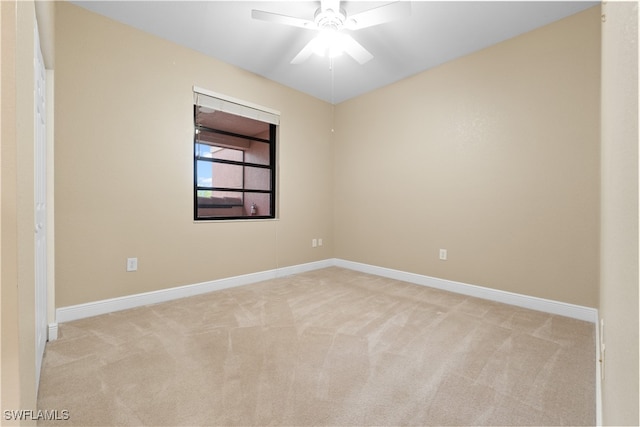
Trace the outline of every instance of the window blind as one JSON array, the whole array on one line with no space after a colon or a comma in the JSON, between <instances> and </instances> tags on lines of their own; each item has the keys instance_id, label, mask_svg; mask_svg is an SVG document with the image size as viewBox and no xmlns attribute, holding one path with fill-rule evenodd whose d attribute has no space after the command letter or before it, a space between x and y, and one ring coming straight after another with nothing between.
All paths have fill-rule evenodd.
<instances>
[{"instance_id":1,"label":"window blind","mask_svg":"<svg viewBox=\"0 0 640 427\"><path fill-rule=\"evenodd\" d=\"M218 94L200 88L194 87L194 105L203 107L261 121L272 124L279 125L280 115L278 111L239 100L223 95Z\"/></svg>"}]
</instances>

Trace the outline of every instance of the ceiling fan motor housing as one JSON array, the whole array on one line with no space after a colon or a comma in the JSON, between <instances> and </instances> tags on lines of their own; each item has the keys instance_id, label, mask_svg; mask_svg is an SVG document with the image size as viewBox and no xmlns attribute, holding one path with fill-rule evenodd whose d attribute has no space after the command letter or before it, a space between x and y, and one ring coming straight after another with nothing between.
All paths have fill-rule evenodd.
<instances>
[{"instance_id":1,"label":"ceiling fan motor housing","mask_svg":"<svg viewBox=\"0 0 640 427\"><path fill-rule=\"evenodd\" d=\"M345 24L346 20L346 13L343 8L336 12L332 9L328 9L324 11L320 8L316 12L314 16L314 21L316 25L319 29L326 30L332 30L337 31L343 28Z\"/></svg>"},{"instance_id":2,"label":"ceiling fan motor housing","mask_svg":"<svg viewBox=\"0 0 640 427\"><path fill-rule=\"evenodd\" d=\"M370 52L343 30L352 31L381 24L408 16L411 10L409 2L398 1L360 12L348 17L346 11L340 7L341 0L320 0L321 7L315 11L313 21L301 18L256 10L252 10L252 18L303 28L319 30L318 34L304 46L302 50L291 60L291 64L298 64L308 59L314 52L321 56L327 56L334 57L345 52L360 64L364 64L374 57Z\"/></svg>"}]
</instances>

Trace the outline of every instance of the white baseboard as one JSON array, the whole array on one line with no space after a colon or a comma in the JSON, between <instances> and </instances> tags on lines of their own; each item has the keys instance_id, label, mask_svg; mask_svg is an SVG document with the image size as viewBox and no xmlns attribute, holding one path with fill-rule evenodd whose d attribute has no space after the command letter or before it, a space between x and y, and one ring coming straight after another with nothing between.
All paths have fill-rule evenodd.
<instances>
[{"instance_id":1,"label":"white baseboard","mask_svg":"<svg viewBox=\"0 0 640 427\"><path fill-rule=\"evenodd\" d=\"M277 273L277 277L283 277L295 274L303 273L309 271L330 267L335 265L335 259L325 259L325 260L285 267L278 268L276 271Z\"/></svg>"},{"instance_id":2,"label":"white baseboard","mask_svg":"<svg viewBox=\"0 0 640 427\"><path fill-rule=\"evenodd\" d=\"M603 379L602 375L601 356L602 358L601 349L601 334L602 334L600 321L595 321L595 336L596 344L595 348L596 354L595 360L596 366L595 372L596 372L595 384L596 392L596 426L603 426L602 403L602 383Z\"/></svg>"},{"instance_id":3,"label":"white baseboard","mask_svg":"<svg viewBox=\"0 0 640 427\"><path fill-rule=\"evenodd\" d=\"M534 297L442 279L340 259L327 259L320 261L302 264L227 278L155 291L64 307L56 309L56 323L49 324L49 340L56 340L58 333L58 324L123 310L177 299L250 284L279 277L335 266L453 292L517 306L597 323L598 315L596 309Z\"/></svg>"},{"instance_id":4,"label":"white baseboard","mask_svg":"<svg viewBox=\"0 0 640 427\"><path fill-rule=\"evenodd\" d=\"M56 340L58 337L58 323L52 323L48 325L48 331L47 340L50 341Z\"/></svg>"},{"instance_id":5,"label":"white baseboard","mask_svg":"<svg viewBox=\"0 0 640 427\"><path fill-rule=\"evenodd\" d=\"M600 332L598 309L529 296L447 280L355 262L339 259L334 259L335 266L425 286L462 294L544 312L577 319L594 323L596 335L596 383L596 426L603 426L602 401L600 351Z\"/></svg>"},{"instance_id":6,"label":"white baseboard","mask_svg":"<svg viewBox=\"0 0 640 427\"><path fill-rule=\"evenodd\" d=\"M245 285L262 281L334 266L452 292L577 319L594 323L596 330L596 409L597 426L602 426L601 367L599 362L600 354L598 310L597 309L488 288L382 267L334 258L238 276L139 294L115 298L60 308L56 310L56 323L48 324L48 340L52 341L58 338L58 324L89 317L172 300Z\"/></svg>"},{"instance_id":7,"label":"white baseboard","mask_svg":"<svg viewBox=\"0 0 640 427\"><path fill-rule=\"evenodd\" d=\"M558 315L590 322L597 323L598 315L597 309L530 296L448 280L376 266L339 259L335 259L333 265L366 273L408 282L420 285L475 297Z\"/></svg>"},{"instance_id":8,"label":"white baseboard","mask_svg":"<svg viewBox=\"0 0 640 427\"><path fill-rule=\"evenodd\" d=\"M238 276L171 288L103 300L87 303L64 307L56 309L56 319L57 323L49 326L50 331L55 327L55 334L57 338L57 324L142 306L164 302L224 289L236 287L285 276L333 266L333 259L326 260L286 267Z\"/></svg>"}]
</instances>

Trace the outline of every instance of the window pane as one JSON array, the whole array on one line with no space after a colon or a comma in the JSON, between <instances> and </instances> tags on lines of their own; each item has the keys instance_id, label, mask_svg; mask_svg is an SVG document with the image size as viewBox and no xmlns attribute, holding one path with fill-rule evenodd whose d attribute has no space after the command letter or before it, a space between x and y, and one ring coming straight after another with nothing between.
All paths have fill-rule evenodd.
<instances>
[{"instance_id":1,"label":"window pane","mask_svg":"<svg viewBox=\"0 0 640 427\"><path fill-rule=\"evenodd\" d=\"M213 167L212 177L213 187L219 187L239 189L243 189L243 166L218 163L212 163Z\"/></svg>"},{"instance_id":2,"label":"window pane","mask_svg":"<svg viewBox=\"0 0 640 427\"><path fill-rule=\"evenodd\" d=\"M245 169L245 184L244 188L250 190L271 190L271 170L263 168L251 167L247 166Z\"/></svg>"},{"instance_id":3,"label":"window pane","mask_svg":"<svg viewBox=\"0 0 640 427\"><path fill-rule=\"evenodd\" d=\"M228 192L220 191L200 190L198 193L198 207L220 207L243 206L243 192Z\"/></svg>"},{"instance_id":4,"label":"window pane","mask_svg":"<svg viewBox=\"0 0 640 427\"><path fill-rule=\"evenodd\" d=\"M222 112L210 106L196 105L194 144L194 164L196 181L195 196L195 219L205 219L228 218L232 219L269 218L275 217L275 210L272 206L275 200L274 175L275 171L276 125L261 121L258 117L250 119L228 111Z\"/></svg>"},{"instance_id":5,"label":"window pane","mask_svg":"<svg viewBox=\"0 0 640 427\"><path fill-rule=\"evenodd\" d=\"M236 161L243 161L243 152L240 150L232 149L217 147L210 147L212 153L212 157L215 159L227 160Z\"/></svg>"},{"instance_id":6,"label":"window pane","mask_svg":"<svg viewBox=\"0 0 640 427\"><path fill-rule=\"evenodd\" d=\"M200 130L197 136L197 142L201 145L220 146L242 150L248 149L250 146L252 141L248 139L221 134Z\"/></svg>"},{"instance_id":7,"label":"window pane","mask_svg":"<svg viewBox=\"0 0 640 427\"><path fill-rule=\"evenodd\" d=\"M250 163L265 165L270 165L270 144L258 141L251 141L249 148L245 152L245 162Z\"/></svg>"},{"instance_id":8,"label":"window pane","mask_svg":"<svg viewBox=\"0 0 640 427\"><path fill-rule=\"evenodd\" d=\"M271 207L271 194L267 193L256 193L246 192L244 197L245 199L244 205L248 216L272 216Z\"/></svg>"},{"instance_id":9,"label":"window pane","mask_svg":"<svg viewBox=\"0 0 640 427\"><path fill-rule=\"evenodd\" d=\"M196 144L196 157L207 158L228 160L237 161L243 161L243 152L240 150L220 147L212 146L204 144Z\"/></svg>"},{"instance_id":10,"label":"window pane","mask_svg":"<svg viewBox=\"0 0 640 427\"><path fill-rule=\"evenodd\" d=\"M197 186L202 187L212 187L212 170L213 170L211 162L203 161L196 161L197 173Z\"/></svg>"},{"instance_id":11,"label":"window pane","mask_svg":"<svg viewBox=\"0 0 640 427\"><path fill-rule=\"evenodd\" d=\"M228 206L200 205L198 205L197 214L200 219L206 218L227 217L241 217L246 215L244 207L242 205Z\"/></svg>"},{"instance_id":12,"label":"window pane","mask_svg":"<svg viewBox=\"0 0 640 427\"><path fill-rule=\"evenodd\" d=\"M243 166L203 161L197 161L197 185L200 187L217 187L239 189L243 189L244 187ZM253 188L256 189L263 189L261 188Z\"/></svg>"},{"instance_id":13,"label":"window pane","mask_svg":"<svg viewBox=\"0 0 640 427\"><path fill-rule=\"evenodd\" d=\"M197 161L197 185L201 187L222 187L227 188L242 189L244 180L243 173L243 166L220 163L216 163L205 161Z\"/></svg>"},{"instance_id":14,"label":"window pane","mask_svg":"<svg viewBox=\"0 0 640 427\"><path fill-rule=\"evenodd\" d=\"M195 122L200 125L213 129L221 130L238 134L253 136L266 134L265 139L268 139L269 123L230 113L217 110L210 108L199 106L197 110Z\"/></svg>"}]
</instances>

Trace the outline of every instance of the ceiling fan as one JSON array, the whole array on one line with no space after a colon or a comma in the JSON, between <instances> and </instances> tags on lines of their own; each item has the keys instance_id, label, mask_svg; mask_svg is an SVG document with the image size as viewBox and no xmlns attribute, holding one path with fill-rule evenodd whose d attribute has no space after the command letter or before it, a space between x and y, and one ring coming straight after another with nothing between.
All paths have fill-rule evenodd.
<instances>
[{"instance_id":1,"label":"ceiling fan","mask_svg":"<svg viewBox=\"0 0 640 427\"><path fill-rule=\"evenodd\" d=\"M354 58L358 63L363 64L372 59L373 55L352 37L343 30L353 31L381 24L409 16L411 12L410 1L399 1L371 9L352 15L348 15L345 10L340 7L340 0L321 0L320 7L316 10L313 20L309 20L260 10L252 10L252 18L259 20L293 26L318 31L318 35L304 46L302 50L292 59L291 64L297 64L302 63L314 53L324 56L334 57L344 52Z\"/></svg>"}]
</instances>

